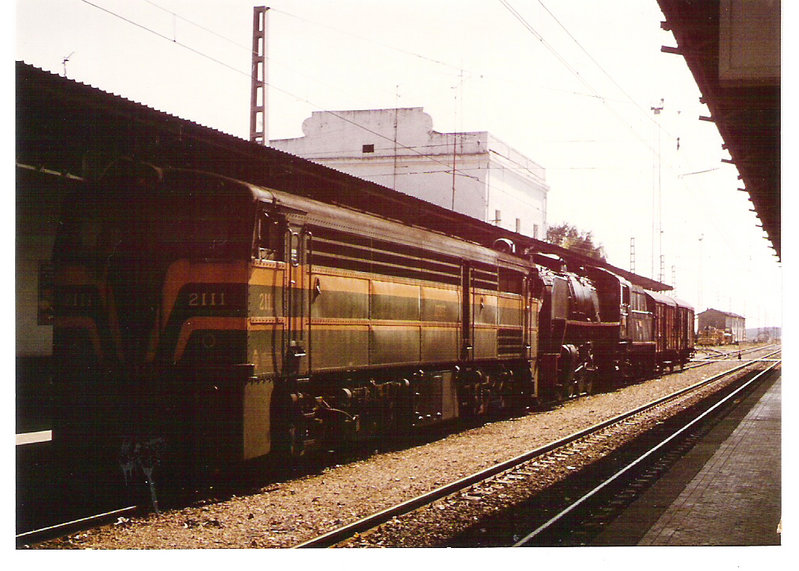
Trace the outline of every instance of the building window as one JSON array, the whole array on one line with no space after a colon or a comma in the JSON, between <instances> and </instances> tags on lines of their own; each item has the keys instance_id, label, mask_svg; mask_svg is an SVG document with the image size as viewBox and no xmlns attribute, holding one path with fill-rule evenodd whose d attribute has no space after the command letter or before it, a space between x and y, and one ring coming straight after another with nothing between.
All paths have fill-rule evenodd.
<instances>
[{"instance_id":1,"label":"building window","mask_svg":"<svg viewBox=\"0 0 799 571\"><path fill-rule=\"evenodd\" d=\"M374 153L375 149L374 144L364 144L362 147L362 152L365 153Z\"/></svg>"}]
</instances>

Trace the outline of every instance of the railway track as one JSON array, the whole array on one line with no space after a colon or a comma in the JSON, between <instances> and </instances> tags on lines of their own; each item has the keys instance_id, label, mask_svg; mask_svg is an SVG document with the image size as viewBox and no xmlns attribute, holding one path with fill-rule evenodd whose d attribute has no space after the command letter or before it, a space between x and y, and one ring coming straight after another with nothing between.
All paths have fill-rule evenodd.
<instances>
[{"instance_id":1,"label":"railway track","mask_svg":"<svg viewBox=\"0 0 799 571\"><path fill-rule=\"evenodd\" d=\"M767 351L780 346L777 344L752 347L745 349L737 349L729 351L712 350L715 356L696 359L692 359L690 363L686 365L685 369L700 367L715 362L726 362L738 359L743 360L742 356L761 351Z\"/></svg>"},{"instance_id":2,"label":"railway track","mask_svg":"<svg viewBox=\"0 0 799 571\"><path fill-rule=\"evenodd\" d=\"M332 545L356 534L365 534L367 530L376 525L429 504L439 498L455 495L464 490L463 495L470 503L480 503L481 499L490 495L490 491L481 488L480 481L495 476L492 486L502 488L504 479L508 483L518 482L523 475L510 473L513 463L522 461L523 457L518 457L512 461L495 466L478 474L441 487L433 492L406 502L348 526L302 544L301 547ZM32 545L47 538L61 536L79 530L87 529L125 517L136 510L147 512L152 506L127 506L121 510L106 511L102 514L73 520L64 524L53 525L37 530L33 530L17 536L17 545ZM524 455L532 457L536 454L551 454L542 462L550 464L555 463L569 464L570 458L581 445L575 443L569 451L562 448L566 445L565 439ZM604 424L624 421L620 416ZM624 416L631 417L636 411ZM679 391L676 395L687 391Z\"/></svg>"},{"instance_id":3,"label":"railway track","mask_svg":"<svg viewBox=\"0 0 799 571\"><path fill-rule=\"evenodd\" d=\"M48 526L34 530L27 531L16 535L16 544L18 548L26 545L30 545L78 531L116 521L139 512L143 509L140 506L134 505L118 509Z\"/></svg>"},{"instance_id":4,"label":"railway track","mask_svg":"<svg viewBox=\"0 0 799 571\"><path fill-rule=\"evenodd\" d=\"M650 443L626 461L622 467L602 479L584 493L573 499L524 536L513 543L513 547L544 545L585 545L600 528L634 500L679 458L690 449L726 410L738 403L744 396L771 374L782 361L777 361L753 376L708 408L690 420L664 430L657 441Z\"/></svg>"},{"instance_id":5,"label":"railway track","mask_svg":"<svg viewBox=\"0 0 799 571\"><path fill-rule=\"evenodd\" d=\"M750 363L746 362L734 368L586 429L456 481L440 487L432 491L299 544L296 548L329 547L355 547L380 545L395 546L390 539L380 538L393 535L389 528L393 522L401 526L400 518L437 504L440 510L460 510L466 505L483 502L491 496L512 495L510 489L522 485L530 478L553 464L562 464L566 470L577 470L577 457L581 451L596 448L618 428L637 423L636 419L652 413L659 409L686 398L745 369ZM467 539L463 537L455 540L455 545L478 546L472 535ZM563 515L553 514L544 530L566 516L567 512ZM485 527L479 527L479 531L491 535ZM575 503L570 511L578 509L581 504ZM508 545L513 543L504 542L499 545Z\"/></svg>"}]
</instances>

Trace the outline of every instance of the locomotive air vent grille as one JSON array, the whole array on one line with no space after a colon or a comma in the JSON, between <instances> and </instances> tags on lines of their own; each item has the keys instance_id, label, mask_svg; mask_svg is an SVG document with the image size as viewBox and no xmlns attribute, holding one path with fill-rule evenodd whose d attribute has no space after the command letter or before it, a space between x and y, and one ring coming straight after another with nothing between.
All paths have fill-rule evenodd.
<instances>
[{"instance_id":1,"label":"locomotive air vent grille","mask_svg":"<svg viewBox=\"0 0 799 571\"><path fill-rule=\"evenodd\" d=\"M523 350L523 334L522 329L516 328L499 328L497 338L497 348L498 356L517 356L521 354Z\"/></svg>"},{"instance_id":2,"label":"locomotive air vent grille","mask_svg":"<svg viewBox=\"0 0 799 571\"><path fill-rule=\"evenodd\" d=\"M350 234L326 228L315 228L311 263L331 267L445 283L453 285L460 285L461 275L460 263L457 258L410 246Z\"/></svg>"}]
</instances>

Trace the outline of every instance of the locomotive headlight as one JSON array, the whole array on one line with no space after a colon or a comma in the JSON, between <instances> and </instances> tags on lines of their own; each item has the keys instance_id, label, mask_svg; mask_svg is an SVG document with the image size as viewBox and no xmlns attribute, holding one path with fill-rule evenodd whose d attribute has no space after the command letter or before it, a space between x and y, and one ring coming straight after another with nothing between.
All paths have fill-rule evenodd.
<instances>
[{"instance_id":1,"label":"locomotive headlight","mask_svg":"<svg viewBox=\"0 0 799 571\"><path fill-rule=\"evenodd\" d=\"M209 350L215 347L217 342L216 337L213 333L209 332L203 334L201 341L203 348Z\"/></svg>"}]
</instances>

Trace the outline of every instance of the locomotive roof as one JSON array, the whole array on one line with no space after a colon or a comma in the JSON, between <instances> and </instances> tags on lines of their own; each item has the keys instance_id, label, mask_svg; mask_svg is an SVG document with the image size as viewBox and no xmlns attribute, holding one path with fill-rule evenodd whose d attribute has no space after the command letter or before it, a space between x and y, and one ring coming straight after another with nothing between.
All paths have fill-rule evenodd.
<instances>
[{"instance_id":1,"label":"locomotive roof","mask_svg":"<svg viewBox=\"0 0 799 571\"><path fill-rule=\"evenodd\" d=\"M277 190L254 187L255 191L270 193L274 198L274 204L280 209L288 208L290 212L303 213L306 222L376 239L396 242L436 251L441 253L487 263L495 263L501 260L504 264L529 269L532 264L527 260L472 242L423 227L409 224L402 220L394 220L355 209L345 205L324 203L313 199Z\"/></svg>"},{"instance_id":2,"label":"locomotive roof","mask_svg":"<svg viewBox=\"0 0 799 571\"><path fill-rule=\"evenodd\" d=\"M164 182L183 179L189 181L197 177L225 181L224 192L230 195L238 191L254 200L270 204L291 216L302 216L306 222L352 233L438 251L442 253L488 263L494 263L501 259L506 265L529 268L531 264L526 260L474 243L425 228L410 225L402 221L388 219L344 205L330 204L290 193L267 188L214 173L186 169L162 168Z\"/></svg>"}]
</instances>

